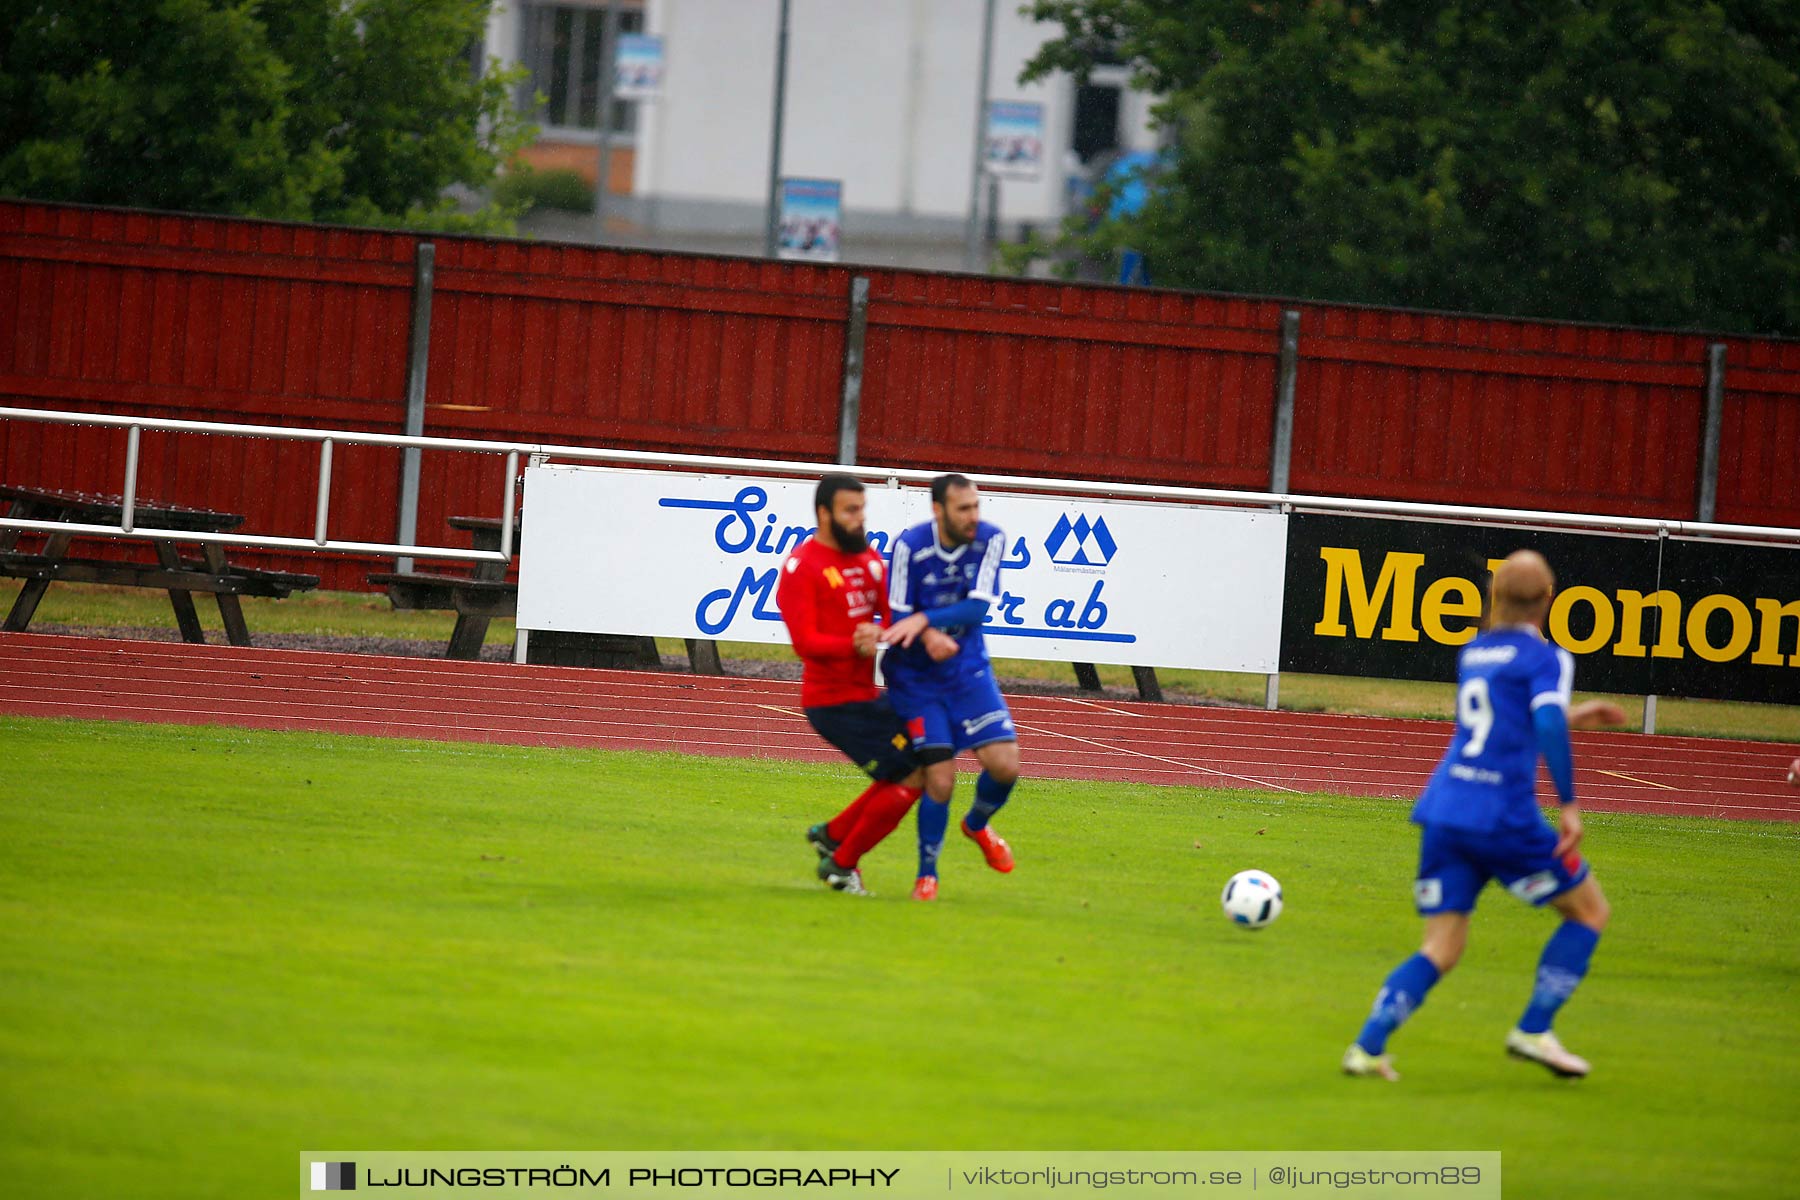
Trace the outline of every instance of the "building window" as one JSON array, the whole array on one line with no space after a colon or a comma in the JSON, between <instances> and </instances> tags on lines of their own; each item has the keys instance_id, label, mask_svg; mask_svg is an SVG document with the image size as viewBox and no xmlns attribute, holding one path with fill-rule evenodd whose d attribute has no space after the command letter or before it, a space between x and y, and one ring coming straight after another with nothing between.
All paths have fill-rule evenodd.
<instances>
[{"instance_id":1,"label":"building window","mask_svg":"<svg viewBox=\"0 0 1800 1200\"><path fill-rule=\"evenodd\" d=\"M601 81L601 60L607 10L604 5L526 4L523 8L524 27L523 60L531 71L526 97L534 92L547 98L539 118L549 130L596 130L599 100L604 88ZM613 99L610 104L610 128L614 135L635 133L637 102ZM641 6L618 6L619 34L639 33L644 30L644 14Z\"/></svg>"},{"instance_id":2,"label":"building window","mask_svg":"<svg viewBox=\"0 0 1800 1200\"><path fill-rule=\"evenodd\" d=\"M1090 83L1077 85L1073 126L1073 149L1085 164L1091 164L1100 156L1117 150L1121 142L1120 129L1121 88Z\"/></svg>"}]
</instances>

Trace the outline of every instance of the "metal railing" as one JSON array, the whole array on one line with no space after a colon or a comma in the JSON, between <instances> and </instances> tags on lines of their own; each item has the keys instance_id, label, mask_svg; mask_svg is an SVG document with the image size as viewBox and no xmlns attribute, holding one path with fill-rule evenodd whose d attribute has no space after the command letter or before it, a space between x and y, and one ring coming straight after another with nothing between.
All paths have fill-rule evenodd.
<instances>
[{"instance_id":1,"label":"metal railing","mask_svg":"<svg viewBox=\"0 0 1800 1200\"><path fill-rule=\"evenodd\" d=\"M324 550L385 557L410 556L458 560L511 562L516 527L516 483L519 457L530 449L520 445L344 431L187 421L0 407L0 420L19 420L65 425L89 425L127 429L125 472L121 490L122 510L118 525L43 521L0 517L0 527L50 533L109 535L307 551ZM314 530L310 538L230 532L178 531L136 526L135 517L141 433L147 431L252 437L319 443ZM503 492L501 542L497 552L455 547L366 542L332 539L328 532L334 448L339 443L376 446L437 448L506 455L506 485Z\"/></svg>"},{"instance_id":2,"label":"metal railing","mask_svg":"<svg viewBox=\"0 0 1800 1200\"><path fill-rule=\"evenodd\" d=\"M280 549L478 561L510 562L516 532L519 459L540 463L551 459L621 466L807 477L835 471L890 485L927 483L942 470L903 469L736 457L648 452L535 443L397 435L341 430L324 430L0 407L0 420L124 428L127 432L126 472L122 482L123 510L119 525L77 524L0 517L0 528L183 540ZM320 443L314 528L312 538L138 528L134 520L141 432L146 431L251 437ZM498 552L443 546L334 540L328 533L333 450L339 444L426 449L506 456L506 481L501 499L502 535ZM1239 507L1301 509L1373 515L1605 530L1660 536L1699 536L1755 543L1800 544L1800 528L1779 527L1307 495L969 473L976 484L999 491L1040 492Z\"/></svg>"}]
</instances>

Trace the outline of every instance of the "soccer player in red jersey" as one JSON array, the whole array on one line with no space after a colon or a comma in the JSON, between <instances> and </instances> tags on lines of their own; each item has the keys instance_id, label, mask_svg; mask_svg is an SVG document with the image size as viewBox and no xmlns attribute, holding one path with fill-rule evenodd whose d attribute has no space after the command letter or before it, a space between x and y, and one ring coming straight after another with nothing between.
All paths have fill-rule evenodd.
<instances>
[{"instance_id":1,"label":"soccer player in red jersey","mask_svg":"<svg viewBox=\"0 0 1800 1200\"><path fill-rule=\"evenodd\" d=\"M923 775L899 718L875 684L874 670L880 623L890 618L883 556L868 545L864 523L865 499L863 483L848 475L823 476L815 492L816 533L793 551L781 568L775 599L803 667L801 704L809 722L825 740L843 752L873 780L871 785L837 816L808 830L807 837L819 855L818 877L836 890L866 895L858 866L860 857L892 831L922 793Z\"/></svg>"}]
</instances>

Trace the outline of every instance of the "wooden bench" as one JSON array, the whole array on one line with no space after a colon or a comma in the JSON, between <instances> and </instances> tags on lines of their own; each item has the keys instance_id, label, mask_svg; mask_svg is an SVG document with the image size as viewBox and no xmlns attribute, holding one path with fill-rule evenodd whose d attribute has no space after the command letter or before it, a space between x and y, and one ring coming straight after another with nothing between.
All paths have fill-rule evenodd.
<instances>
[{"instance_id":1,"label":"wooden bench","mask_svg":"<svg viewBox=\"0 0 1800 1200\"><path fill-rule=\"evenodd\" d=\"M455 611L458 617L446 650L446 658L478 660L491 620L516 615L517 585L506 578L511 562L477 561L469 575L415 570L369 574L368 581L384 587L395 610ZM470 533L473 549L494 552L501 550L502 522L495 517L450 516L447 524ZM521 513L515 519L514 558L523 520Z\"/></svg>"},{"instance_id":2,"label":"wooden bench","mask_svg":"<svg viewBox=\"0 0 1800 1200\"><path fill-rule=\"evenodd\" d=\"M231 566L216 572L203 561L182 558L174 568L162 564L38 554L0 553L0 576L37 580L131 586L242 596L248 595L280 599L317 586L319 577Z\"/></svg>"},{"instance_id":3,"label":"wooden bench","mask_svg":"<svg viewBox=\"0 0 1800 1200\"><path fill-rule=\"evenodd\" d=\"M516 614L517 585L503 579L485 579L449 574L416 571L369 574L368 580L385 588L393 607L398 610L451 610L459 614L446 651L447 658L474 660L479 658L491 619L512 617Z\"/></svg>"},{"instance_id":4,"label":"wooden bench","mask_svg":"<svg viewBox=\"0 0 1800 1200\"><path fill-rule=\"evenodd\" d=\"M367 580L384 588L395 610L454 610L458 615L446 652L446 658L478 660L491 619L516 617L517 585L505 578L510 564L489 560L477 562L469 575L422 571L372 573ZM656 669L662 665L654 638L644 636L537 631L532 637L532 660L541 664L622 669ZM450 516L447 524L469 533L475 550L499 551L502 538L502 522L494 517ZM692 668L698 674L723 674L715 642L688 639L686 643ZM514 533L522 538L523 515L519 513Z\"/></svg>"},{"instance_id":5,"label":"wooden bench","mask_svg":"<svg viewBox=\"0 0 1800 1200\"><path fill-rule=\"evenodd\" d=\"M167 590L183 641L200 644L206 640L191 596L195 591L214 595L229 642L244 647L252 644L238 598L245 595L281 598L318 586L319 577L245 567L230 562L223 544L200 542L201 559L180 557L183 532L228 532L244 523L243 516L140 499L132 507L137 526L172 531L173 536L149 539L156 563L67 555L72 540L107 535L55 530L35 531L44 541L38 553L16 550L23 533L15 528L0 528L0 576L25 580L2 626L9 632L25 632L51 582L104 584ZM0 501L11 502L8 517L63 524L112 524L120 522L125 508L121 497L0 484Z\"/></svg>"}]
</instances>

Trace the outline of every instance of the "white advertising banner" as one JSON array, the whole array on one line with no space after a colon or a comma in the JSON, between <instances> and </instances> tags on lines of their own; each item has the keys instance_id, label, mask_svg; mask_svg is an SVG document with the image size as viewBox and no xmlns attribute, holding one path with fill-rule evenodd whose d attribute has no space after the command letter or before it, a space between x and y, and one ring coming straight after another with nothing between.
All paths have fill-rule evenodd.
<instances>
[{"instance_id":1,"label":"white advertising banner","mask_svg":"<svg viewBox=\"0 0 1800 1200\"><path fill-rule=\"evenodd\" d=\"M1004 530L1009 548L1000 579L1001 598L984 626L990 656L1273 674L1278 669L1287 519L1282 513L984 492L981 516ZM775 602L776 573L788 553L812 531L814 481L542 465L526 471L517 622L521 629L787 643ZM928 490L869 485L866 522L872 544L885 553L902 529L932 517Z\"/></svg>"}]
</instances>

